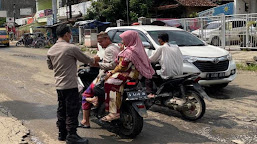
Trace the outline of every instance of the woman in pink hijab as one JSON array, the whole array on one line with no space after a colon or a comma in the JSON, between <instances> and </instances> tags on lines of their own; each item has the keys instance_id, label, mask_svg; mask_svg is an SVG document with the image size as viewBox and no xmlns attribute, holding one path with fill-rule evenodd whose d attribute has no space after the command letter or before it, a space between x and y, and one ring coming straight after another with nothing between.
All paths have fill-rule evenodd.
<instances>
[{"instance_id":1,"label":"woman in pink hijab","mask_svg":"<svg viewBox=\"0 0 257 144\"><path fill-rule=\"evenodd\" d=\"M120 118L120 110L124 85L126 82L132 79L138 79L142 76L148 79L151 79L154 72L149 59L145 51L141 40L137 32L136 31L128 30L121 34L120 36L122 39L124 45L121 47L127 47L122 51L120 52L116 61L118 65L115 68L115 69L108 73L106 77L105 86L105 94L106 98L105 101L106 107L106 111L110 113L101 119L104 121L111 121Z\"/></svg>"}]
</instances>

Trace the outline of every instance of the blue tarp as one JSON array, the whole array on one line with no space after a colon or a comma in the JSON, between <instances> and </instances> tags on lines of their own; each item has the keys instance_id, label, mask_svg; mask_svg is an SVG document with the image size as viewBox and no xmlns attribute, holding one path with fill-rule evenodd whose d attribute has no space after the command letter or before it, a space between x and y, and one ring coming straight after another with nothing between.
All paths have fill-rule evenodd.
<instances>
[{"instance_id":1,"label":"blue tarp","mask_svg":"<svg viewBox=\"0 0 257 144\"><path fill-rule=\"evenodd\" d=\"M87 21L82 21L76 22L74 26L83 26L84 29L94 29L98 27L102 26L106 24L110 24L110 22L102 22L95 20L85 20Z\"/></svg>"}]
</instances>

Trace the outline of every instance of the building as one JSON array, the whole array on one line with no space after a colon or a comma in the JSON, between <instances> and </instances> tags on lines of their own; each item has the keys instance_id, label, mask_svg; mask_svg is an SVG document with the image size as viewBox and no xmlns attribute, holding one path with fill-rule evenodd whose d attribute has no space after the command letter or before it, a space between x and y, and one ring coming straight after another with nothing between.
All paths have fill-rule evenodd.
<instances>
[{"instance_id":1,"label":"building","mask_svg":"<svg viewBox=\"0 0 257 144\"><path fill-rule=\"evenodd\" d=\"M226 3L234 2L234 0L209 0L212 1L214 3L215 3L219 5L228 4Z\"/></svg>"},{"instance_id":2,"label":"building","mask_svg":"<svg viewBox=\"0 0 257 144\"><path fill-rule=\"evenodd\" d=\"M160 1L157 2L161 4L156 8L156 17L176 18L178 18L189 17L190 15L191 14L199 12L216 6L218 5L208 0L163 0L162 2Z\"/></svg>"},{"instance_id":3,"label":"building","mask_svg":"<svg viewBox=\"0 0 257 144\"><path fill-rule=\"evenodd\" d=\"M0 0L0 11L7 11L7 17L23 18L28 16L32 16L36 11L36 4L35 0Z\"/></svg>"},{"instance_id":4,"label":"building","mask_svg":"<svg viewBox=\"0 0 257 144\"><path fill-rule=\"evenodd\" d=\"M253 13L257 13L257 0L234 0L235 10L235 14L242 14Z\"/></svg>"},{"instance_id":5,"label":"building","mask_svg":"<svg viewBox=\"0 0 257 144\"><path fill-rule=\"evenodd\" d=\"M200 12L199 11L199 16L215 16L220 14L223 13L226 15L240 14L257 13L257 0L234 0L228 3L227 4L228 0L224 1L220 1L218 2L222 2L223 5L220 5L216 7ZM223 3L227 2L226 3L226 4Z\"/></svg>"},{"instance_id":6,"label":"building","mask_svg":"<svg viewBox=\"0 0 257 144\"><path fill-rule=\"evenodd\" d=\"M68 5L66 2L66 0L57 0L57 2L58 8L63 7ZM91 0L70 0L71 4L76 4L89 1Z\"/></svg>"}]
</instances>

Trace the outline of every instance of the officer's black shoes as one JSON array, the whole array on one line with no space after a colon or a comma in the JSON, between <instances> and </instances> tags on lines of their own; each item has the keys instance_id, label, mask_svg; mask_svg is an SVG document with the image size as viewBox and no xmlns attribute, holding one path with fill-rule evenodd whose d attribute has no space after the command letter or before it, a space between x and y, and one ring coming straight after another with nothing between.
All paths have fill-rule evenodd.
<instances>
[{"instance_id":1,"label":"officer's black shoes","mask_svg":"<svg viewBox=\"0 0 257 144\"><path fill-rule=\"evenodd\" d=\"M58 139L60 141L65 141L66 140L67 132L66 133L64 132L59 132Z\"/></svg>"},{"instance_id":2,"label":"officer's black shoes","mask_svg":"<svg viewBox=\"0 0 257 144\"><path fill-rule=\"evenodd\" d=\"M86 139L81 138L79 135L78 136L76 132L75 134L68 134L66 138L66 144L88 144L88 140Z\"/></svg>"}]
</instances>

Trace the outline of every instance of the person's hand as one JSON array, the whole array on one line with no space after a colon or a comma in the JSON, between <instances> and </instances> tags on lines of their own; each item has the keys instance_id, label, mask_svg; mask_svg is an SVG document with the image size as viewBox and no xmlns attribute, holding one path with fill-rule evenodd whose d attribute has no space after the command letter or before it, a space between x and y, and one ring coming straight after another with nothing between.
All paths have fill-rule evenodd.
<instances>
[{"instance_id":1,"label":"person's hand","mask_svg":"<svg viewBox=\"0 0 257 144\"><path fill-rule=\"evenodd\" d=\"M100 60L100 58L97 54L95 57L94 55L95 63L98 63Z\"/></svg>"},{"instance_id":2,"label":"person's hand","mask_svg":"<svg viewBox=\"0 0 257 144\"><path fill-rule=\"evenodd\" d=\"M99 63L97 62L90 65L92 67L99 67Z\"/></svg>"},{"instance_id":3,"label":"person's hand","mask_svg":"<svg viewBox=\"0 0 257 144\"><path fill-rule=\"evenodd\" d=\"M119 46L121 51L124 50L124 44L123 43L119 43L118 46Z\"/></svg>"}]
</instances>

